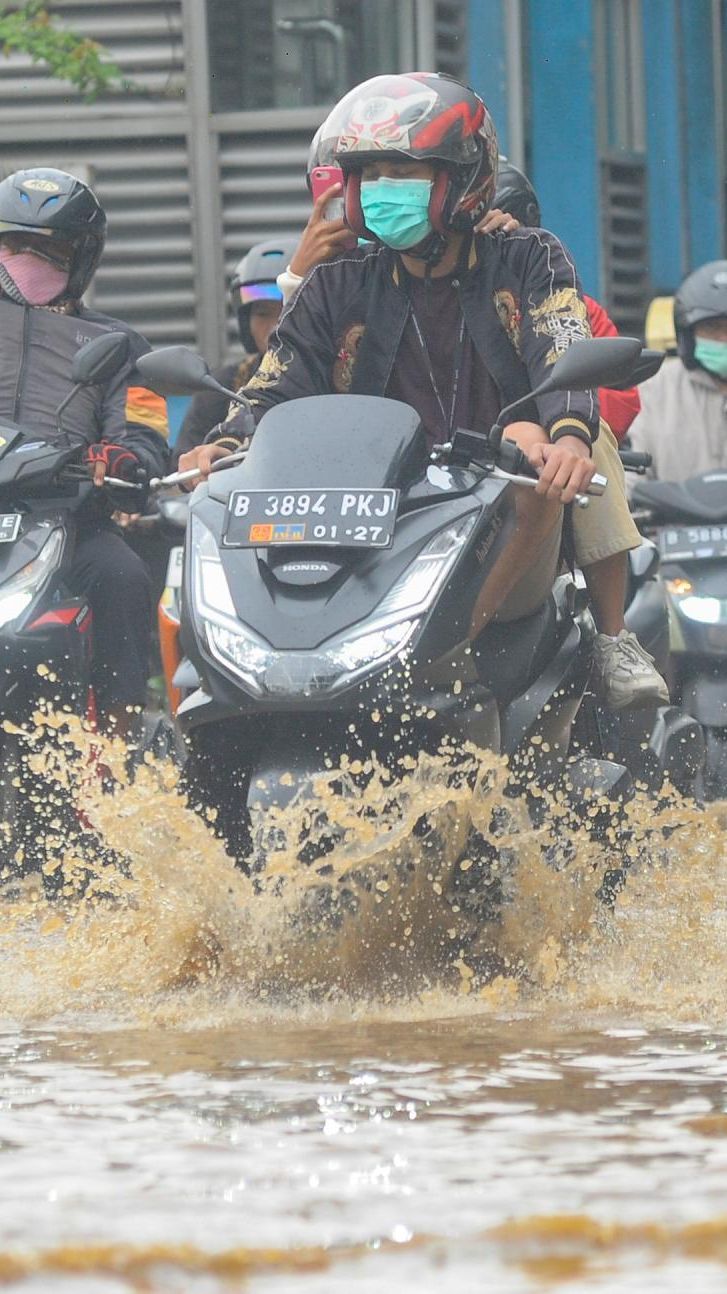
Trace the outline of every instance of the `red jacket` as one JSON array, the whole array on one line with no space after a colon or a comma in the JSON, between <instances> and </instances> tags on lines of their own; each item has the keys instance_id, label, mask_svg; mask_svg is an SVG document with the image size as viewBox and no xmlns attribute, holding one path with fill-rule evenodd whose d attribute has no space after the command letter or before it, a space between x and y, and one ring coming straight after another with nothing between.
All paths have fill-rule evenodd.
<instances>
[{"instance_id":1,"label":"red jacket","mask_svg":"<svg viewBox=\"0 0 727 1294\"><path fill-rule=\"evenodd\" d=\"M614 391L601 388L598 393L601 417L606 421L619 442L625 437L632 422L640 410L640 399L636 387L621 391ZM584 295L593 337L618 336L618 330L603 307L593 299Z\"/></svg>"}]
</instances>

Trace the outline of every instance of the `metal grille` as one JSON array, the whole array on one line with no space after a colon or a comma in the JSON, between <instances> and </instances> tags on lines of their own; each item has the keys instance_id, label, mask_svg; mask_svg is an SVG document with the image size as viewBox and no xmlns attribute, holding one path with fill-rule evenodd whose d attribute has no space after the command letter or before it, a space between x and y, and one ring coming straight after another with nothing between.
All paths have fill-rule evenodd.
<instances>
[{"instance_id":1,"label":"metal grille","mask_svg":"<svg viewBox=\"0 0 727 1294\"><path fill-rule=\"evenodd\" d=\"M122 318L158 344L176 342L194 344L196 334L190 203L185 137L106 142L100 150L98 141L78 141L65 146L61 156L57 144L40 148L0 146L0 169L3 174L30 164L61 166L90 179L108 215L109 229L105 254L93 282L92 294L86 298L94 308Z\"/></svg>"},{"instance_id":2,"label":"metal grille","mask_svg":"<svg viewBox=\"0 0 727 1294\"><path fill-rule=\"evenodd\" d=\"M310 139L320 119L321 111L312 109L308 125L303 121L284 131L257 131L243 134L222 133L219 138L219 149L223 222L223 242L227 282L235 265L254 243L277 236L296 236L301 232L310 214L311 204L305 180L305 169ZM228 333L230 344L239 346L234 321L230 313Z\"/></svg>"},{"instance_id":3,"label":"metal grille","mask_svg":"<svg viewBox=\"0 0 727 1294\"><path fill-rule=\"evenodd\" d=\"M139 87L138 93L104 96L103 109L127 115L148 111L152 102L156 113L177 110L184 91L184 70L181 25L181 0L77 0L67 3L62 1L51 6L53 20L103 44L123 73ZM53 78L42 68L33 64L27 55L14 53L0 59L0 110L3 123L31 119L39 112L61 111L65 119L88 117L99 109L83 103L74 89Z\"/></svg>"},{"instance_id":4,"label":"metal grille","mask_svg":"<svg viewBox=\"0 0 727 1294\"><path fill-rule=\"evenodd\" d=\"M435 32L436 66L438 71L449 74L459 80L467 81L468 38L466 5L460 0L437 0L435 7Z\"/></svg>"},{"instance_id":5,"label":"metal grille","mask_svg":"<svg viewBox=\"0 0 727 1294\"><path fill-rule=\"evenodd\" d=\"M641 336L649 294L646 167L643 160L606 159L601 162L602 220L602 235L605 301L608 310L619 329L629 335Z\"/></svg>"}]
</instances>

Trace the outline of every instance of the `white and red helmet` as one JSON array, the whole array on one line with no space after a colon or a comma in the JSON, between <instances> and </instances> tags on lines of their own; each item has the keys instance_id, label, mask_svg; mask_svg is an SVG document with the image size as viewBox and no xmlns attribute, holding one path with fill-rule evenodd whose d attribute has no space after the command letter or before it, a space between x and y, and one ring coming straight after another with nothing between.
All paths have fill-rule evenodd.
<instances>
[{"instance_id":1,"label":"white and red helmet","mask_svg":"<svg viewBox=\"0 0 727 1294\"><path fill-rule=\"evenodd\" d=\"M336 105L316 134L317 156L338 162L344 172L346 222L359 237L374 237L366 228L360 201L361 170L366 163L385 157L439 163L430 201L429 217L436 234L471 229L491 207L497 179L498 147L494 123L482 99L472 90L443 73L414 73L376 76L354 88Z\"/></svg>"}]
</instances>

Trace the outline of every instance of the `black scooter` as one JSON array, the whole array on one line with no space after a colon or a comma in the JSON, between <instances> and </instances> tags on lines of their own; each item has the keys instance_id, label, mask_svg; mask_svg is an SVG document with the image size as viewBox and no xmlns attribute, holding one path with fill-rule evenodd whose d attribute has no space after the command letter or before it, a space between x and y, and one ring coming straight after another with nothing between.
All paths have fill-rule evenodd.
<instances>
[{"instance_id":1,"label":"black scooter","mask_svg":"<svg viewBox=\"0 0 727 1294\"><path fill-rule=\"evenodd\" d=\"M680 483L645 480L638 482L631 497L636 521L659 549L662 588L670 609L671 649L670 669L672 689L681 706L701 724L707 751L702 790L706 798L725 798L727 788L727 472L713 471Z\"/></svg>"},{"instance_id":2,"label":"black scooter","mask_svg":"<svg viewBox=\"0 0 727 1294\"><path fill-rule=\"evenodd\" d=\"M517 451L501 438L505 414L490 436L459 430L432 464L416 412L404 404L379 398L322 396L289 402L266 413L243 463L212 475L191 497L181 603L183 658L174 683L185 695L176 715L189 751L187 776L241 865L263 868L268 820L292 801L314 799L317 779L371 751L396 777L405 755L438 750L443 741L477 746L522 761L522 778L550 784L567 768L569 793L575 802L595 792L625 795L630 781L624 766L570 751L574 721L586 690L594 629L589 610L570 576L560 577L546 606L515 626L493 624L469 647L469 628L479 593L510 535L512 484L535 485ZM553 368L541 391L630 381L642 350L638 341L623 338L574 343ZM144 356L139 365L146 383L161 394L190 394L216 385L202 359L178 346ZM327 849L324 835L300 840L299 858L318 862Z\"/></svg>"},{"instance_id":3,"label":"black scooter","mask_svg":"<svg viewBox=\"0 0 727 1294\"><path fill-rule=\"evenodd\" d=\"M94 617L86 600L71 593L66 580L75 552L78 515L95 488L80 460L81 446L71 427L55 445L43 441L29 429L7 422L0 424L0 715L2 719L0 786L0 856L13 872L42 867L47 859L44 834L58 834L44 823L43 810L49 820L65 817L62 795L55 797L41 777L35 794L27 762L27 745L20 732L42 706L95 721L95 705L91 680ZM122 333L108 333L91 341L76 352L71 373L75 386L58 411L60 429L67 426L62 417L74 394L84 386L105 382L123 366L128 356L128 338ZM109 478L108 484L124 490L128 483Z\"/></svg>"}]
</instances>

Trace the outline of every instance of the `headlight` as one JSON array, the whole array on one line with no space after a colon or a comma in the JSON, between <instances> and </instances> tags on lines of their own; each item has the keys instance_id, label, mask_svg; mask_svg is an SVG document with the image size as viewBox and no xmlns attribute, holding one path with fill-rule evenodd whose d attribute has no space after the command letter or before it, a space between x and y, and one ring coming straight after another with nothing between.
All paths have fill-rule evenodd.
<instances>
[{"instance_id":1,"label":"headlight","mask_svg":"<svg viewBox=\"0 0 727 1294\"><path fill-rule=\"evenodd\" d=\"M367 628L365 633L337 638L321 649L302 651L277 651L240 623L233 629L208 620L205 627L208 645L214 657L238 676L254 695L296 695L311 696L318 692L333 692L351 683L358 677L379 667L403 651L412 637L419 622L409 620L378 629Z\"/></svg>"},{"instance_id":2,"label":"headlight","mask_svg":"<svg viewBox=\"0 0 727 1294\"><path fill-rule=\"evenodd\" d=\"M727 601L715 597L694 595L681 598L677 603L679 611L686 617L693 621L701 623L714 625L727 620Z\"/></svg>"},{"instance_id":3,"label":"headlight","mask_svg":"<svg viewBox=\"0 0 727 1294\"><path fill-rule=\"evenodd\" d=\"M421 551L401 576L377 608L377 620L404 613L420 615L430 607L450 573L474 526L478 513L473 511L440 531Z\"/></svg>"},{"instance_id":4,"label":"headlight","mask_svg":"<svg viewBox=\"0 0 727 1294\"><path fill-rule=\"evenodd\" d=\"M412 643L424 612L429 608L452 569L476 521L478 513L473 512L442 530L424 547L376 609L375 619L326 643L322 648L302 651L278 651L238 619L214 538L197 517L192 520L192 542L195 608L202 621L209 650L215 659L236 675L253 695L311 695L339 690L402 654Z\"/></svg>"},{"instance_id":5,"label":"headlight","mask_svg":"<svg viewBox=\"0 0 727 1294\"><path fill-rule=\"evenodd\" d=\"M0 587L0 628L19 618L30 605L46 581L49 575L59 562L63 546L63 530L59 528L52 531L37 556Z\"/></svg>"}]
</instances>

